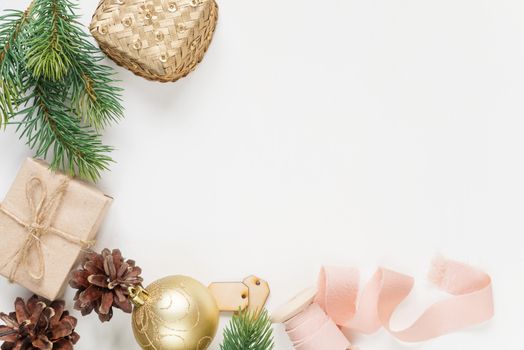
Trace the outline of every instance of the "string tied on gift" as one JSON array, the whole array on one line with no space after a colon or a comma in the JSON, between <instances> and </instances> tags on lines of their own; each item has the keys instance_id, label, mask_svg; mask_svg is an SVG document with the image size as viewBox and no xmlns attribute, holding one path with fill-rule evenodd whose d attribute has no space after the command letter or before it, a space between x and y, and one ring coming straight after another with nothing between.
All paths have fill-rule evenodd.
<instances>
[{"instance_id":1,"label":"string tied on gift","mask_svg":"<svg viewBox=\"0 0 524 350\"><path fill-rule=\"evenodd\" d=\"M79 246L83 249L88 249L94 245L96 241L90 241L82 240L68 233L62 231L52 226L53 219L58 209L69 186L69 178L65 177L54 191L49 196L47 193L47 187L43 181L38 177L32 177L26 184L26 198L29 205L30 212L30 220L26 221L10 211L4 205L0 204L0 211L26 229L27 236L21 247L16 250L6 261L3 265L0 265L0 271L12 263L8 278L10 282L13 282L18 271L23 264L31 266L29 263L32 253L36 253L37 263L33 266L36 266L36 271L29 270L29 275L35 280L40 281L45 275L45 262L42 238L47 235L55 235L68 242Z\"/></svg>"},{"instance_id":2,"label":"string tied on gift","mask_svg":"<svg viewBox=\"0 0 524 350\"><path fill-rule=\"evenodd\" d=\"M324 267L321 271L316 296L305 309L285 323L287 333L297 350L315 350L321 348L327 350L340 350L353 349L346 335L358 333L371 334L383 328L399 340L406 342L421 342L485 322L493 317L494 309L491 279L489 275L469 265L439 257L433 262L429 278L438 288L449 294L449 298L437 302L427 308L411 326L403 330L392 330L391 319L398 306L408 297L414 286L414 278L385 268L379 268L360 292L360 277L358 269L345 267Z\"/></svg>"}]
</instances>

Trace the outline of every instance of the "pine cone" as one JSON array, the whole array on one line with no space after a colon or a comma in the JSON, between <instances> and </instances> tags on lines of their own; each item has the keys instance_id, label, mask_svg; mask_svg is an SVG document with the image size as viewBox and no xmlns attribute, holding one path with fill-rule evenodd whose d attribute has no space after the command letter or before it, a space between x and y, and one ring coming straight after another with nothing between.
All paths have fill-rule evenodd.
<instances>
[{"instance_id":1,"label":"pine cone","mask_svg":"<svg viewBox=\"0 0 524 350\"><path fill-rule=\"evenodd\" d=\"M8 314L0 313L0 320L6 324L0 326L0 341L4 342L0 348L4 350L73 350L74 346L78 341L80 337L74 330L77 323L77 319L64 310L65 306L65 301L54 301L49 305L42 301L41 302L36 295L28 299L27 305L22 298L17 298L15 304L15 312Z\"/></svg>"},{"instance_id":2,"label":"pine cone","mask_svg":"<svg viewBox=\"0 0 524 350\"><path fill-rule=\"evenodd\" d=\"M125 261L120 251L116 249L111 252L109 249L104 249L101 254L90 252L85 255L81 268L74 272L70 281L70 286L78 290L75 297L75 309L80 310L84 316L90 314L93 310L99 315L99 319L103 322L109 321L113 315L113 306L122 310L127 313L132 313L132 304L129 298L128 288L137 286L141 284L143 280L140 276L141 272L140 268L136 266L134 260L129 260Z\"/></svg>"}]
</instances>

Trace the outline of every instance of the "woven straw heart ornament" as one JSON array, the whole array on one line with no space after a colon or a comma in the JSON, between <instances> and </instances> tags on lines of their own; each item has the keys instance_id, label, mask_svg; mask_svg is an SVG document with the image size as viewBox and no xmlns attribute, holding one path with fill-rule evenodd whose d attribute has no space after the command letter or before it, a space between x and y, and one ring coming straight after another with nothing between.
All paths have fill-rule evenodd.
<instances>
[{"instance_id":1,"label":"woven straw heart ornament","mask_svg":"<svg viewBox=\"0 0 524 350\"><path fill-rule=\"evenodd\" d=\"M212 40L218 17L218 6L214 0L102 0L99 5L94 15L90 26L90 30L102 50L113 60L118 64L147 79L164 82L174 82L190 73L202 59Z\"/></svg>"}]
</instances>

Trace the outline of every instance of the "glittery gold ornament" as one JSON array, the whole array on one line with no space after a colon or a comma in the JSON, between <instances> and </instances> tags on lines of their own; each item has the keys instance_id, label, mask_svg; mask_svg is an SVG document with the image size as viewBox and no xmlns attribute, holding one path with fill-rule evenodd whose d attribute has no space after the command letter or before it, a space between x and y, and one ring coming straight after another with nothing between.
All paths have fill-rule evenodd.
<instances>
[{"instance_id":1,"label":"glittery gold ornament","mask_svg":"<svg viewBox=\"0 0 524 350\"><path fill-rule=\"evenodd\" d=\"M219 320L219 311L215 299L204 285L189 277L183 276L171 276L159 280L149 285L146 289L138 288L131 288L130 293L135 306L132 319L132 324L135 337L140 346L145 350L206 350L211 343L216 333Z\"/></svg>"}]
</instances>

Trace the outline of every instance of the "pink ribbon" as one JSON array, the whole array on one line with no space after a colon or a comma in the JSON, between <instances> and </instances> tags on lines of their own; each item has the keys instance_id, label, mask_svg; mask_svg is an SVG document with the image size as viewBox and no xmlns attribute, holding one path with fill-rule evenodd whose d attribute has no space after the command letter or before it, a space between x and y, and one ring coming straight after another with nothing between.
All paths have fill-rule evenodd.
<instances>
[{"instance_id":1,"label":"pink ribbon","mask_svg":"<svg viewBox=\"0 0 524 350\"><path fill-rule=\"evenodd\" d=\"M439 288L451 295L448 299L436 302L423 312L421 316L409 327L403 330L392 330L390 324L391 317L399 305L410 293L415 282L412 277L383 268L379 268L360 293L360 275L358 269L339 267L324 267L320 274L318 292L314 303L301 313L285 323L287 333L297 350L345 350L351 348L350 342L343 334L340 327L352 332L371 334L383 327L396 338L405 342L419 342L431 339L487 321L494 316L493 298L490 275L463 263L437 258L434 262L429 275L430 280Z\"/></svg>"}]
</instances>

